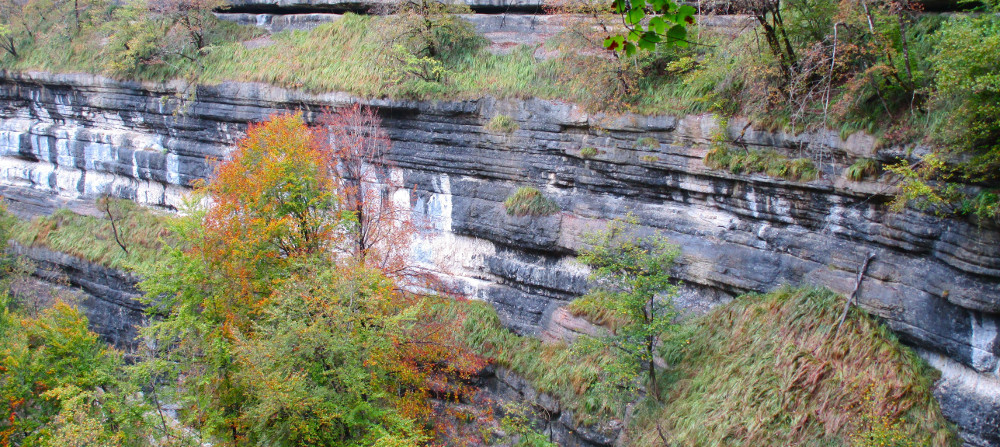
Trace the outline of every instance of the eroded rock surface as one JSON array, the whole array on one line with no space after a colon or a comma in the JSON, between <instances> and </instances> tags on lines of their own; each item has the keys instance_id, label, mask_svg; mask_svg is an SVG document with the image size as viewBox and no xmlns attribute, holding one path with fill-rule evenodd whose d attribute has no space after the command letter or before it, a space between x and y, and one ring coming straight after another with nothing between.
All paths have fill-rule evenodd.
<instances>
[{"instance_id":1,"label":"eroded rock surface","mask_svg":"<svg viewBox=\"0 0 1000 447\"><path fill-rule=\"evenodd\" d=\"M749 290L768 291L782 284L816 283L847 294L853 288L858 268L868 253L876 253L860 293L860 305L883 318L904 341L949 360L940 399L953 419L961 424L970 445L998 445L996 419L960 416L964 403L974 401L990 415L997 412L1000 323L1000 232L995 227L912 212L892 213L886 207L888 184L873 182L854 183L842 179L842 170L857 157L888 157L892 150L876 151L874 139L858 135L843 142L834 131L795 135L747 130L748 145L814 159L824 175L818 180L805 183L709 170L701 163L719 123L707 116L676 117L608 116L589 114L574 105L542 100L502 101L487 99L457 102L367 101L379 109L394 145L391 155L412 193L410 202L416 216L428 222L413 255L474 297L493 303L508 326L519 332L537 334L549 327L555 311L586 289L585 269L573 259L584 233L628 213L635 214L645 231L660 230L683 249L676 275L687 284L685 303L703 308ZM5 75L0 83L0 181L14 201L19 190L69 199L107 193L160 207L176 207L190 182L210 175L210 158L222 158L250 121L259 121L278 111L304 110L309 119L322 107L342 105L357 100L345 94L313 95L256 84L224 84L214 87L117 82L91 75ZM559 204L560 213L540 218L507 216L501 202L523 184L536 187ZM519 127L510 134L490 132L483 126L497 113L511 116ZM580 156L586 146L598 150L594 157ZM730 128L738 134L744 124L732 119ZM974 386L965 386L972 378L983 379Z\"/></svg>"}]
</instances>

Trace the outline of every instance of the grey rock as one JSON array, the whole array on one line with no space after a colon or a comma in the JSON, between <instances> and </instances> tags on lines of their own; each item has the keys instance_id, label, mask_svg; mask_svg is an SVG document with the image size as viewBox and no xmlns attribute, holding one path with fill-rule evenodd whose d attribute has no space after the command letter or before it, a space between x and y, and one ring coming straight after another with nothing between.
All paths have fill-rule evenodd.
<instances>
[{"instance_id":1,"label":"grey rock","mask_svg":"<svg viewBox=\"0 0 1000 447\"><path fill-rule=\"evenodd\" d=\"M145 306L137 300L141 295L136 286L138 278L133 275L125 273L96 264L68 254L53 251L43 247L26 247L19 244L12 244L11 251L32 261L36 267L35 276L52 284L59 284L66 282L82 291L83 295L79 305L89 320L90 328L110 344L122 349L129 349L137 344L138 328L146 322Z\"/></svg>"},{"instance_id":2,"label":"grey rock","mask_svg":"<svg viewBox=\"0 0 1000 447\"><path fill-rule=\"evenodd\" d=\"M549 436L550 440L561 446L574 447L609 447L615 445L621 433L623 425L620 421L609 421L593 426L585 426L575 420L571 411L563 409L558 400L548 394L539 392L524 378L505 368L496 368L491 374L487 373L483 381L487 397L500 403L512 402L529 405L535 409L535 426L540 428L539 432ZM498 410L503 415L503 410L501 406Z\"/></svg>"}]
</instances>

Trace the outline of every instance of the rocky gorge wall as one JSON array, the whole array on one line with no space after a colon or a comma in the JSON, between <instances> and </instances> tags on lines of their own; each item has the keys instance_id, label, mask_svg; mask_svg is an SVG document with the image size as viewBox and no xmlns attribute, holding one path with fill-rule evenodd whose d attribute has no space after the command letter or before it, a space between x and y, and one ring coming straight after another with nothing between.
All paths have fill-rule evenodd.
<instances>
[{"instance_id":1,"label":"rocky gorge wall","mask_svg":"<svg viewBox=\"0 0 1000 447\"><path fill-rule=\"evenodd\" d=\"M703 309L747 291L768 291L782 284L817 284L847 294L853 289L858 269L868 253L876 253L860 292L859 305L878 316L944 374L937 391L947 416L958 424L970 445L1000 445L1000 232L997 228L910 211L888 212L885 182L846 182L841 171L857 157L891 157L894 149L876 151L874 139L858 134L845 141L832 131L794 135L747 130L745 140L751 146L814 159L823 172L817 181L799 182L709 170L702 161L719 123L709 116L603 116L564 103L538 100L501 101L487 98L460 102L365 101L378 108L393 142L392 156L409 190L414 215L426 223L413 255L471 296L493 303L507 325L520 333L543 335L565 331L563 305L586 290L586 270L573 259L583 234L614 218L633 212L645 231L660 230L683 249L676 275L685 284L679 302L687 309ZM282 110L302 110L310 117L322 107L344 105L357 99L342 93L315 95L255 84L224 84L214 87L123 82L93 76L36 73L0 75L0 185L10 201L64 200L110 194L158 207L178 208L190 182L210 175L210 159L223 158L248 123ZM519 186L532 185L557 202L561 211L545 218L508 216L501 203ZM497 114L510 115L519 126L511 133L490 132L484 125ZM738 134L745 124L733 119L729 128ZM581 156L582 148L596 148L594 157Z\"/></svg>"}]
</instances>

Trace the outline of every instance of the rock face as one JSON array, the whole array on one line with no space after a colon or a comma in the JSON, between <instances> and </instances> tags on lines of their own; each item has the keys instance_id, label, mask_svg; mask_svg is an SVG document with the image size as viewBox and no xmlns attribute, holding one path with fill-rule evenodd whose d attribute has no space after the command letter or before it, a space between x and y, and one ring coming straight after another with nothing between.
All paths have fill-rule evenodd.
<instances>
[{"instance_id":1,"label":"rock face","mask_svg":"<svg viewBox=\"0 0 1000 447\"><path fill-rule=\"evenodd\" d=\"M410 189L414 215L429 223L415 246L414 255L471 296L494 303L509 328L536 335L551 327L554 312L586 289L585 269L573 260L584 233L631 212L645 231L660 230L683 249L676 275L686 284L684 302L701 308L747 291L766 291L783 284L816 283L847 294L853 289L858 268L868 253L876 254L861 288L859 304L884 320L905 342L948 361L940 392L946 413L961 426L970 445L1000 445L998 365L1000 349L1000 231L993 227L912 212L892 213L885 208L887 183L844 181L841 171L857 157L884 157L871 138L857 135L843 142L834 131L792 135L748 130L744 138L749 145L814 159L823 172L820 179L806 183L708 170L701 161L719 124L708 116L608 116L589 114L572 105L542 100L500 101L489 99L459 102L367 101L378 108L394 144L391 156ZM312 95L255 84L223 84L215 87L129 83L82 75L4 75L0 81L0 185L65 198L90 197L103 192L162 207L176 207L190 182L210 175L210 158L222 158L248 123L285 109L311 111L356 100L345 94ZM561 212L545 217L511 217L501 204L518 186L533 185L558 204ZM490 132L483 126L498 113L510 116L519 126L511 133ZM738 134L745 124L733 120L728 129ZM596 156L580 156L584 147L596 148Z\"/></svg>"},{"instance_id":2,"label":"rock face","mask_svg":"<svg viewBox=\"0 0 1000 447\"><path fill-rule=\"evenodd\" d=\"M577 423L571 411L562 408L559 401L548 394L539 392L525 379L503 368L496 368L484 372L480 388L485 390L487 397L496 402L513 402L527 404L535 411L534 418L538 432L548 437L550 441L565 447L609 447L617 444L623 427L622 423L617 421L596 426L586 426Z\"/></svg>"},{"instance_id":3,"label":"rock face","mask_svg":"<svg viewBox=\"0 0 1000 447\"><path fill-rule=\"evenodd\" d=\"M135 346L138 333L136 327L145 321L144 306L137 299L142 295L136 287L138 279L132 275L98 265L74 256L40 247L26 247L15 244L12 248L12 252L30 259L36 267L35 276L51 284L61 284L74 287L80 291L75 298L87 316L92 330L96 332L107 342L119 348L126 350Z\"/></svg>"}]
</instances>

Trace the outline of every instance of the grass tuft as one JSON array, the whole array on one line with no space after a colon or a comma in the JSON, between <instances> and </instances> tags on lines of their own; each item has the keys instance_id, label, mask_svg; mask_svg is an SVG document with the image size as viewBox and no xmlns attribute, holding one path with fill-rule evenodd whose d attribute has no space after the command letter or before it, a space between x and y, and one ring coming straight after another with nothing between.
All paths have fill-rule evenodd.
<instances>
[{"instance_id":1,"label":"grass tuft","mask_svg":"<svg viewBox=\"0 0 1000 447\"><path fill-rule=\"evenodd\" d=\"M585 296L574 300L567 305L567 309L571 315L585 319L589 322L606 328L612 331L616 331L627 324L628 320L619 313L603 305L600 300L590 295Z\"/></svg>"},{"instance_id":2,"label":"grass tuft","mask_svg":"<svg viewBox=\"0 0 1000 447\"><path fill-rule=\"evenodd\" d=\"M598 150L593 147L585 147L580 150L580 157L587 159L595 158L598 154Z\"/></svg>"},{"instance_id":3,"label":"grass tuft","mask_svg":"<svg viewBox=\"0 0 1000 447\"><path fill-rule=\"evenodd\" d=\"M882 171L881 165L877 160L870 158L860 158L846 169L845 174L848 179L852 181L861 181L870 177L877 177Z\"/></svg>"},{"instance_id":4,"label":"grass tuft","mask_svg":"<svg viewBox=\"0 0 1000 447\"><path fill-rule=\"evenodd\" d=\"M502 114L497 114L485 125L486 129L492 132L510 134L517 130L519 127L515 120L510 116Z\"/></svg>"},{"instance_id":5,"label":"grass tuft","mask_svg":"<svg viewBox=\"0 0 1000 447\"><path fill-rule=\"evenodd\" d=\"M659 141L652 137L641 137L636 142L636 147L646 149L659 149L661 145Z\"/></svg>"},{"instance_id":6,"label":"grass tuft","mask_svg":"<svg viewBox=\"0 0 1000 447\"><path fill-rule=\"evenodd\" d=\"M553 214L559 211L558 205L552 200L544 196L538 189L531 187L520 187L510 196L504 201L504 205L508 214L514 216L545 216Z\"/></svg>"}]
</instances>

